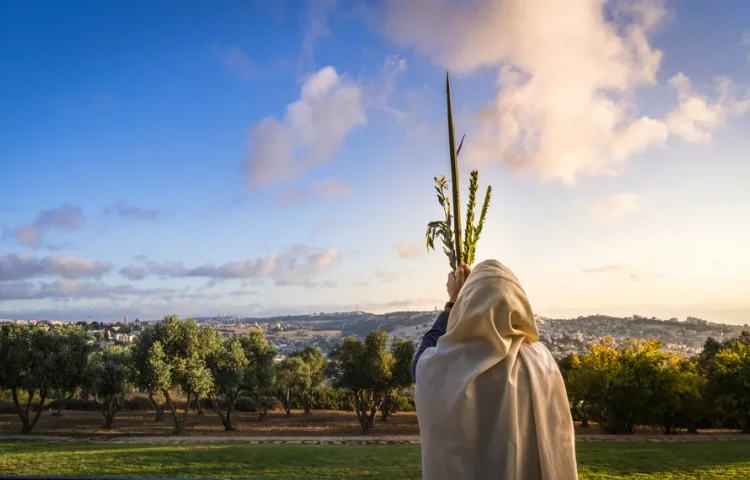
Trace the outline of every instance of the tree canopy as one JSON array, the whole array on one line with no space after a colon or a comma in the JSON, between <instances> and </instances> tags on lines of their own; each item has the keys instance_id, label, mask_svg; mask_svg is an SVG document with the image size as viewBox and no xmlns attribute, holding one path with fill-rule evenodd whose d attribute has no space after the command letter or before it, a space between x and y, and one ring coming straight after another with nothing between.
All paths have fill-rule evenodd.
<instances>
[{"instance_id":1,"label":"tree canopy","mask_svg":"<svg viewBox=\"0 0 750 480\"><path fill-rule=\"evenodd\" d=\"M102 351L94 353L89 360L84 384L93 395L97 405L106 419L103 428L108 429L112 428L115 415L123 408L125 398L134 384L134 373L131 348L122 346L113 346Z\"/></svg>"},{"instance_id":2,"label":"tree canopy","mask_svg":"<svg viewBox=\"0 0 750 480\"><path fill-rule=\"evenodd\" d=\"M22 422L22 433L30 433L38 421L42 410L40 406L33 411L33 399L38 397L38 405L41 406L49 396L54 384L55 366L55 349L59 344L47 330L41 327L30 328L24 325L11 324L2 326L0 330L0 380L3 386L11 391L14 407ZM29 397L23 406L19 399L19 391L24 391Z\"/></svg>"}]
</instances>

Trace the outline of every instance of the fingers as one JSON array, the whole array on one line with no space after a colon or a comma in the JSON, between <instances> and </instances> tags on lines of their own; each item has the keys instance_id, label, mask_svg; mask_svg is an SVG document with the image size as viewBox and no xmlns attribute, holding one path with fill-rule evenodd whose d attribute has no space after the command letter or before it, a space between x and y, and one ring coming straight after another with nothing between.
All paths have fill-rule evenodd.
<instances>
[{"instance_id":1,"label":"fingers","mask_svg":"<svg viewBox=\"0 0 750 480\"><path fill-rule=\"evenodd\" d=\"M468 277L471 273L471 270L467 265L463 264L459 267L459 275L461 278L461 282L465 282Z\"/></svg>"}]
</instances>

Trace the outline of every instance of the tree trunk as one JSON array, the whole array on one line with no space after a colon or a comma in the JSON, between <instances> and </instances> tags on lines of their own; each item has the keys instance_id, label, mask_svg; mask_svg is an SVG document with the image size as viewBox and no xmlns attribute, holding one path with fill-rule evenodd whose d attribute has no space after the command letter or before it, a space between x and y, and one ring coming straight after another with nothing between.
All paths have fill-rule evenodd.
<instances>
[{"instance_id":1,"label":"tree trunk","mask_svg":"<svg viewBox=\"0 0 750 480\"><path fill-rule=\"evenodd\" d=\"M224 425L225 431L232 431L235 429L234 428L231 422L231 417L232 407L228 406L227 409L226 417L222 419Z\"/></svg>"},{"instance_id":2,"label":"tree trunk","mask_svg":"<svg viewBox=\"0 0 750 480\"><path fill-rule=\"evenodd\" d=\"M214 407L214 409L220 417L222 423L226 431L233 431L234 429L231 422L231 413L234 407L235 402L238 395L232 394L225 396L226 406L227 410L225 415L219 405L215 394L211 393L210 398Z\"/></svg>"},{"instance_id":3,"label":"tree trunk","mask_svg":"<svg viewBox=\"0 0 750 480\"><path fill-rule=\"evenodd\" d=\"M22 423L22 427L21 434L27 434L31 432L31 428L29 427L28 416L28 404L31 400L33 396L33 392L29 392L29 399L25 410L22 410L18 397L18 391L15 387L11 389L14 406L17 413Z\"/></svg>"},{"instance_id":4,"label":"tree trunk","mask_svg":"<svg viewBox=\"0 0 750 480\"><path fill-rule=\"evenodd\" d=\"M262 403L261 398L263 397L259 394L255 394L258 413L258 422L262 422L267 414L268 409L267 402L267 398Z\"/></svg>"},{"instance_id":5,"label":"tree trunk","mask_svg":"<svg viewBox=\"0 0 750 480\"><path fill-rule=\"evenodd\" d=\"M204 415L203 407L201 401L200 397L196 395L197 414L200 415Z\"/></svg>"},{"instance_id":6,"label":"tree trunk","mask_svg":"<svg viewBox=\"0 0 750 480\"><path fill-rule=\"evenodd\" d=\"M155 421L163 421L164 417L164 412L167 406L166 404L161 406L157 405L153 397L153 394L149 393L148 397L155 411Z\"/></svg>"},{"instance_id":7,"label":"tree trunk","mask_svg":"<svg viewBox=\"0 0 750 480\"><path fill-rule=\"evenodd\" d=\"M188 398L183 417L180 417L176 407L169 394L170 393L164 390L163 394L169 407L173 417L174 427L172 434L175 435L183 435L185 428L184 422L186 418L189 407L190 396L188 393Z\"/></svg>"},{"instance_id":8,"label":"tree trunk","mask_svg":"<svg viewBox=\"0 0 750 480\"><path fill-rule=\"evenodd\" d=\"M47 397L45 392L40 392L40 398L39 405L38 409L37 409L33 419L30 424L29 433L31 432L31 431L38 421L41 415L43 409L44 403Z\"/></svg>"},{"instance_id":9,"label":"tree trunk","mask_svg":"<svg viewBox=\"0 0 750 480\"><path fill-rule=\"evenodd\" d=\"M286 419L291 417L291 405L292 401L291 390L286 388L286 392L282 392L282 398L281 398L283 406L285 410L286 415Z\"/></svg>"},{"instance_id":10,"label":"tree trunk","mask_svg":"<svg viewBox=\"0 0 750 480\"><path fill-rule=\"evenodd\" d=\"M105 423L103 427L103 429L105 429L109 430L113 428L113 415L109 414L105 414Z\"/></svg>"},{"instance_id":11,"label":"tree trunk","mask_svg":"<svg viewBox=\"0 0 750 480\"><path fill-rule=\"evenodd\" d=\"M115 397L111 397L103 403L99 402L98 396L94 396L94 400L106 420L102 428L108 430L113 428L114 417L119 410L119 398ZM118 406L114 405L116 399L118 402Z\"/></svg>"},{"instance_id":12,"label":"tree trunk","mask_svg":"<svg viewBox=\"0 0 750 480\"><path fill-rule=\"evenodd\" d=\"M46 399L46 392L40 392L40 397L39 406L33 418L30 421L29 414L31 409L34 392L32 391L28 392L29 397L23 410L18 399L18 392L17 388L12 388L12 396L15 409L21 420L22 426L21 434L29 434L31 432L38 421L41 415L44 403Z\"/></svg>"},{"instance_id":13,"label":"tree trunk","mask_svg":"<svg viewBox=\"0 0 750 480\"><path fill-rule=\"evenodd\" d=\"M312 398L312 392L305 392L302 396L302 401L305 415L310 415L312 414L311 410Z\"/></svg>"},{"instance_id":14,"label":"tree trunk","mask_svg":"<svg viewBox=\"0 0 750 480\"><path fill-rule=\"evenodd\" d=\"M369 404L370 412L368 418L368 423L369 427L374 427L374 419L381 408L384 401L384 397L379 396L378 392L373 392L369 400Z\"/></svg>"},{"instance_id":15,"label":"tree trunk","mask_svg":"<svg viewBox=\"0 0 750 480\"><path fill-rule=\"evenodd\" d=\"M387 422L388 417L391 415L392 400L390 395L387 395L381 406L381 422Z\"/></svg>"},{"instance_id":16,"label":"tree trunk","mask_svg":"<svg viewBox=\"0 0 750 480\"><path fill-rule=\"evenodd\" d=\"M64 408L63 399L63 393L58 391L56 401L57 399L57 411L52 415L57 416L63 416L63 406Z\"/></svg>"},{"instance_id":17,"label":"tree trunk","mask_svg":"<svg viewBox=\"0 0 750 480\"><path fill-rule=\"evenodd\" d=\"M107 404L107 408L105 414L105 420L104 429L112 429L114 416L113 407L114 398L110 398Z\"/></svg>"},{"instance_id":18,"label":"tree trunk","mask_svg":"<svg viewBox=\"0 0 750 480\"><path fill-rule=\"evenodd\" d=\"M354 392L355 400L355 409L363 434L369 434L370 425L368 419L364 396L364 392L360 391Z\"/></svg>"},{"instance_id":19,"label":"tree trunk","mask_svg":"<svg viewBox=\"0 0 750 480\"><path fill-rule=\"evenodd\" d=\"M750 434L750 411L747 411L745 415L745 419L742 431L743 434Z\"/></svg>"}]
</instances>

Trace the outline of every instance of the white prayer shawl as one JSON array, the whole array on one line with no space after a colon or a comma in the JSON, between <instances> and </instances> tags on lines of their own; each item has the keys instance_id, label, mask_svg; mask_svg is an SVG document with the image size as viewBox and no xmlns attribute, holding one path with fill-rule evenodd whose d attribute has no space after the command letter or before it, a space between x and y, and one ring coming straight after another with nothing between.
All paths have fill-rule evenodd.
<instances>
[{"instance_id":1,"label":"white prayer shawl","mask_svg":"<svg viewBox=\"0 0 750 480\"><path fill-rule=\"evenodd\" d=\"M421 435L423 478L431 480L493 479L544 480L568 480L577 478L573 424L563 380L555 361L547 349L537 341L539 336L534 316L526 295L513 273L497 261L489 260L478 265L467 280L449 317L447 333L438 340L437 345L424 351L416 366L415 400Z\"/></svg>"}]
</instances>

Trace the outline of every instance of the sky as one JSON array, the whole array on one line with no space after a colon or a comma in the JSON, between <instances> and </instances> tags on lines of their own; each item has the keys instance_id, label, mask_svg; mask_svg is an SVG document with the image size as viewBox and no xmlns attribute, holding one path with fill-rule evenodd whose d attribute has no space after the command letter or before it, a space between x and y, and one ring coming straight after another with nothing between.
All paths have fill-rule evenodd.
<instances>
[{"instance_id":1,"label":"sky","mask_svg":"<svg viewBox=\"0 0 750 480\"><path fill-rule=\"evenodd\" d=\"M467 134L459 161L464 200L470 170L480 170L480 202L487 184L494 189L476 260L496 258L517 273L537 314L560 319L592 314L697 317L719 322L750 324L750 134L750 3L743 0L712 2L633 0L359 0L183 2L156 0L148 2L2 2L0 15L0 317L81 320L155 319L174 312L182 316L234 315L251 316L359 310L375 312L434 309L444 304L448 263L442 252L425 251L425 224L442 216L433 188L433 177L450 174L445 112L445 73L450 70L457 134Z\"/></svg>"}]
</instances>

